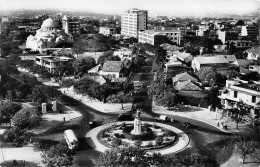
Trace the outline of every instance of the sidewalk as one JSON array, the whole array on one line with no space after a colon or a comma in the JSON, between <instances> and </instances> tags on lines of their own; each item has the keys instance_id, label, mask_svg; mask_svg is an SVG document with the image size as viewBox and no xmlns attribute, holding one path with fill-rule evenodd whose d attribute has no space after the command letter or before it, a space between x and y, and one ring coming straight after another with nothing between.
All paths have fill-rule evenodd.
<instances>
[{"instance_id":1,"label":"sidewalk","mask_svg":"<svg viewBox=\"0 0 260 167\"><path fill-rule=\"evenodd\" d=\"M208 111L210 110L205 108L200 108L192 106L189 106L181 108L182 112L177 109L173 110L174 111L169 111L166 107L158 106L154 104L153 105L153 112L158 114L169 115L173 115L185 117L203 122L213 126L224 132L230 133L237 132L247 127L247 124L239 124L239 128L237 131L236 127L236 123L229 118L227 117L225 117L219 120L220 114L216 112L212 111ZM223 127L219 126L218 127L218 122L227 122L227 130L224 130ZM187 109L186 111L184 110Z\"/></svg>"},{"instance_id":2,"label":"sidewalk","mask_svg":"<svg viewBox=\"0 0 260 167\"><path fill-rule=\"evenodd\" d=\"M118 104L110 103L104 103L99 101L99 100L91 98L87 96L75 93L72 87L68 88L60 88L59 90L63 93L75 99L80 101L86 105L101 112L106 113L125 113L132 109L132 103L125 103L123 104L123 108L122 110L122 105L117 103Z\"/></svg>"},{"instance_id":3,"label":"sidewalk","mask_svg":"<svg viewBox=\"0 0 260 167\"><path fill-rule=\"evenodd\" d=\"M39 126L31 130L34 134L40 134L46 132L52 128L59 125L60 124L64 122L64 118L66 122L70 121L70 120L78 118L82 116L82 114L74 110L69 107L65 106L61 104L59 104L60 109L65 112L61 114L59 113L51 113L43 114L42 119Z\"/></svg>"}]
</instances>

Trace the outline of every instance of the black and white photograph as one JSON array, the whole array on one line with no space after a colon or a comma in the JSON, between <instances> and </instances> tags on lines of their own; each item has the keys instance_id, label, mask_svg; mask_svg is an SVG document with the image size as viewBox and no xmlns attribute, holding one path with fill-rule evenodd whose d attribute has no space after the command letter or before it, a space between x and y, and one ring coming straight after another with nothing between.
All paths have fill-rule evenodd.
<instances>
[{"instance_id":1,"label":"black and white photograph","mask_svg":"<svg viewBox=\"0 0 260 167\"><path fill-rule=\"evenodd\" d=\"M0 167L260 167L260 0L0 0Z\"/></svg>"}]
</instances>

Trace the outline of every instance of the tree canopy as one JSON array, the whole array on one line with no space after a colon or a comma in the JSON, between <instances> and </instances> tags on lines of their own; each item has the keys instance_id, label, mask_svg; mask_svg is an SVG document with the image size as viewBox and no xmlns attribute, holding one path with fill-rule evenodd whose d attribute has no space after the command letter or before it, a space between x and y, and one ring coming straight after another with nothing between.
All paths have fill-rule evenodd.
<instances>
[{"instance_id":1,"label":"tree canopy","mask_svg":"<svg viewBox=\"0 0 260 167\"><path fill-rule=\"evenodd\" d=\"M88 57L84 58L78 59L73 62L73 66L74 70L77 75L81 76L87 73L88 70L95 66L95 59L91 57Z\"/></svg>"},{"instance_id":2,"label":"tree canopy","mask_svg":"<svg viewBox=\"0 0 260 167\"><path fill-rule=\"evenodd\" d=\"M18 111L22 109L22 106L20 104L12 103L5 103L1 105L0 106L0 118L4 118L10 120Z\"/></svg>"},{"instance_id":3,"label":"tree canopy","mask_svg":"<svg viewBox=\"0 0 260 167\"><path fill-rule=\"evenodd\" d=\"M30 128L29 129L34 126L38 125L40 120L41 120L41 115L42 115L41 111L40 111L36 108L25 108L19 111L13 116L12 121L14 125L22 129L26 128Z\"/></svg>"},{"instance_id":4,"label":"tree canopy","mask_svg":"<svg viewBox=\"0 0 260 167\"><path fill-rule=\"evenodd\" d=\"M206 156L202 156L198 154L193 154L182 157L178 157L174 155L166 155L164 156L160 154L156 153L150 154L152 155L147 155L146 151L142 150L137 147L131 147L127 148L116 148L109 150L104 153L102 153L96 163L98 167L118 167L122 166L135 167L152 166L173 167L171 166L180 167L186 166L189 167L219 167L219 166L216 161Z\"/></svg>"},{"instance_id":5,"label":"tree canopy","mask_svg":"<svg viewBox=\"0 0 260 167\"><path fill-rule=\"evenodd\" d=\"M59 166L69 166L73 165L73 158L74 152L68 148L68 146L64 143L60 143L58 144L50 147L52 148L48 149L50 150L44 151L44 154L42 154L43 159L43 163L48 167Z\"/></svg>"}]
</instances>

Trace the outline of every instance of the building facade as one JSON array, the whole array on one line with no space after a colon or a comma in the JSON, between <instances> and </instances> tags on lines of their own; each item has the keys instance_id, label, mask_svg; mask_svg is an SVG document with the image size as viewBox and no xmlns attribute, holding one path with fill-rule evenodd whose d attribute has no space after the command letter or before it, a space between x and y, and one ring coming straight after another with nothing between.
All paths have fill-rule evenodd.
<instances>
[{"instance_id":1,"label":"building facade","mask_svg":"<svg viewBox=\"0 0 260 167\"><path fill-rule=\"evenodd\" d=\"M191 63L191 65L194 70L194 71L198 71L202 68L205 67L209 67L220 68L227 67L229 66L229 62L228 59L227 59L222 56L217 56L207 57L197 56L199 57L194 57L194 58Z\"/></svg>"},{"instance_id":2,"label":"building facade","mask_svg":"<svg viewBox=\"0 0 260 167\"><path fill-rule=\"evenodd\" d=\"M76 21L70 21L66 15L64 15L64 17L62 19L62 27L64 31L68 34L74 35L76 34L80 34L80 22Z\"/></svg>"},{"instance_id":3,"label":"building facade","mask_svg":"<svg viewBox=\"0 0 260 167\"><path fill-rule=\"evenodd\" d=\"M160 42L161 38L161 36L165 36L166 37L171 41L177 43L179 46L181 42L181 31L179 30L146 30L144 31L139 31L138 42L143 43L148 43L152 45L155 45Z\"/></svg>"},{"instance_id":4,"label":"building facade","mask_svg":"<svg viewBox=\"0 0 260 167\"><path fill-rule=\"evenodd\" d=\"M102 34L107 36L116 34L116 28L104 27L100 27L99 30L99 34Z\"/></svg>"},{"instance_id":5,"label":"building facade","mask_svg":"<svg viewBox=\"0 0 260 167\"><path fill-rule=\"evenodd\" d=\"M48 55L46 56L36 56L35 61L36 64L40 66L45 68L48 72L53 73L60 71L64 71L67 68L69 63L72 63L73 59L68 57L62 56L54 56Z\"/></svg>"},{"instance_id":6,"label":"building facade","mask_svg":"<svg viewBox=\"0 0 260 167\"><path fill-rule=\"evenodd\" d=\"M131 9L121 15L121 34L129 37L133 37L138 38L138 35L139 31L144 30L148 29L147 28L148 15L148 11L147 10Z\"/></svg>"},{"instance_id":7,"label":"building facade","mask_svg":"<svg viewBox=\"0 0 260 167\"><path fill-rule=\"evenodd\" d=\"M27 39L26 44L26 48L29 48L34 51L38 51L41 53L42 53L42 49L47 48L52 48L56 46L57 44L65 42L65 43L69 43L72 41L72 37L71 34L66 33L66 31L57 29L57 25L58 27L56 20L55 20L51 18L47 18L42 24L40 29L35 32L37 33L33 36L34 35L30 35Z\"/></svg>"},{"instance_id":8,"label":"building facade","mask_svg":"<svg viewBox=\"0 0 260 167\"><path fill-rule=\"evenodd\" d=\"M248 112L253 109L254 110L257 108L259 108L260 96L260 83L258 82L251 82L240 80L227 80L226 83L226 85L224 89L220 91L220 95L219 98L221 99L222 103L226 109L229 108L235 107L240 103L242 103L247 110L248 108Z\"/></svg>"}]
</instances>

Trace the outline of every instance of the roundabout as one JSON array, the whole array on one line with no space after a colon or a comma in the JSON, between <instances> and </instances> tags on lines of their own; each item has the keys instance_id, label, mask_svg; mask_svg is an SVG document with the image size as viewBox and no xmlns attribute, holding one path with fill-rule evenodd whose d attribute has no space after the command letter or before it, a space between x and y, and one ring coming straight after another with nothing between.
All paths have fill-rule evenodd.
<instances>
[{"instance_id":1,"label":"roundabout","mask_svg":"<svg viewBox=\"0 0 260 167\"><path fill-rule=\"evenodd\" d=\"M183 150L189 146L190 139L189 139L188 135L179 129L167 124L144 121L140 124L141 131L144 132L142 129L146 126L149 127L148 133L144 133L137 135L131 134L132 129L131 125L135 123L132 121L121 121L119 122L115 122L106 124L95 128L89 131L86 136L87 140L89 144L95 145L95 150L103 153L107 150L112 149L116 145L111 144L113 139L119 139L118 147L128 147L132 145L136 145L136 141L141 141L140 148L148 151L146 152L154 152L159 153L163 155L173 153L177 153ZM175 132L168 136L164 132L169 133L170 131ZM157 138L162 138L162 143L161 141L159 145ZM153 132L153 136L149 135L151 131ZM142 139L142 134L149 134L145 135ZM130 135L128 137L126 132ZM138 136L141 138L134 138ZM123 135L124 137L120 136Z\"/></svg>"}]
</instances>

